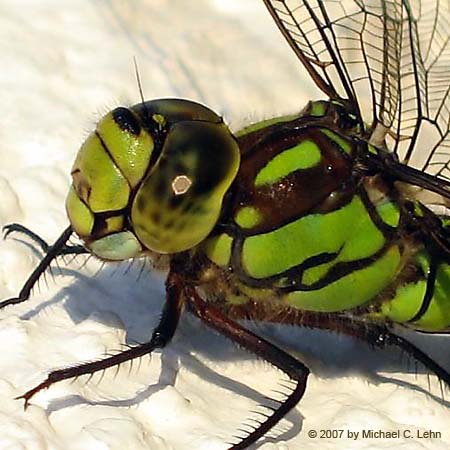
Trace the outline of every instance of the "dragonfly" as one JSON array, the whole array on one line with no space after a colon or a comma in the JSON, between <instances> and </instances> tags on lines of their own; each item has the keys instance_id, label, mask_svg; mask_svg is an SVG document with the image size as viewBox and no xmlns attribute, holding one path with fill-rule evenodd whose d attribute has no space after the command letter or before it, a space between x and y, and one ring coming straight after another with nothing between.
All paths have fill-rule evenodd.
<instances>
[{"instance_id":1,"label":"dragonfly","mask_svg":"<svg viewBox=\"0 0 450 450\"><path fill-rule=\"evenodd\" d=\"M263 0L281 34L326 99L308 103L301 112L253 124L233 135L219 115L203 105L179 98L144 101L130 108L118 107L104 116L80 148L71 172L72 183L66 204L70 224L52 246L21 224L6 225L5 233L23 232L45 250L45 256L16 297L1 301L0 309L27 301L34 285L57 257L88 252L103 260L156 259L168 268L166 299L160 321L149 341L103 359L50 372L46 379L22 395L26 407L36 393L61 381L95 373L148 354L169 344L176 331L182 311L186 310L236 344L283 371L293 383L281 401L273 401L270 414L260 417L230 448L243 450L260 439L302 400L307 387L308 367L299 359L242 325L242 320L282 323L333 331L359 339L379 348L396 347L408 354L449 386L450 373L423 351L395 331L395 326L428 333L448 333L450 329L450 216L445 212L450 198L450 84L449 3L444 1L430 7L417 1L299 1ZM67 243L74 232L84 243L80 246ZM362 100L368 96L369 106Z\"/></svg>"}]
</instances>

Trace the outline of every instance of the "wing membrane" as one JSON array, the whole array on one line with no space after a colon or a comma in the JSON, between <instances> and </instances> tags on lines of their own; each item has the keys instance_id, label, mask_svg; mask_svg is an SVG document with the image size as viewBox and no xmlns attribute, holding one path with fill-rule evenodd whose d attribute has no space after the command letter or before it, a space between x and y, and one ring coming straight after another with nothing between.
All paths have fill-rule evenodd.
<instances>
[{"instance_id":1,"label":"wing membrane","mask_svg":"<svg viewBox=\"0 0 450 450\"><path fill-rule=\"evenodd\" d=\"M419 2L415 2L412 12L417 19L412 36L411 55L410 59L416 61L416 65L411 65L411 77L417 78L416 89L416 104L412 111L406 106L401 109L403 116L398 119L410 124L410 128L405 130L407 135L413 133L406 155L406 159L417 158L419 150L426 158L421 167L428 172L450 180L449 162L450 158L450 2L446 0L423 2L421 10ZM408 87L407 77L405 76L404 88L405 96L412 95L412 91Z\"/></svg>"},{"instance_id":2,"label":"wing membrane","mask_svg":"<svg viewBox=\"0 0 450 450\"><path fill-rule=\"evenodd\" d=\"M450 179L450 0L427 1L421 4L420 0L326 0L263 0L289 44L312 76L319 88L331 98L349 102L362 122L369 124L367 130L375 144L381 145L385 138L390 149L398 155L401 160L442 178Z\"/></svg>"}]
</instances>

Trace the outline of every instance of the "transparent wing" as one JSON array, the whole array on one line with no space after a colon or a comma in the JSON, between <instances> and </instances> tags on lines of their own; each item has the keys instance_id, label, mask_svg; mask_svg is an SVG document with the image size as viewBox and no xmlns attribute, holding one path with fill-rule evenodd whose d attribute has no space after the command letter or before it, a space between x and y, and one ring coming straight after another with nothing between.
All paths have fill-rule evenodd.
<instances>
[{"instance_id":1,"label":"transparent wing","mask_svg":"<svg viewBox=\"0 0 450 450\"><path fill-rule=\"evenodd\" d=\"M354 113L364 122L373 142L380 145L385 139L388 146L401 160L440 177L450 179L450 41L450 0L435 0L425 1L421 4L420 0L366 0L263 0L279 28L320 89L332 99L339 99L352 105Z\"/></svg>"},{"instance_id":2,"label":"transparent wing","mask_svg":"<svg viewBox=\"0 0 450 450\"><path fill-rule=\"evenodd\" d=\"M450 0L434 0L424 1L420 10L420 2L414 2L412 12L417 21L411 25L410 46L412 50L405 49L403 59L412 68L401 76L404 100L400 104L400 113L397 118L404 123L402 132L408 136L412 136L405 155L406 160L412 159L413 164L422 168L428 172L449 180L450 176L450 23ZM408 98L412 100L408 106Z\"/></svg>"}]
</instances>

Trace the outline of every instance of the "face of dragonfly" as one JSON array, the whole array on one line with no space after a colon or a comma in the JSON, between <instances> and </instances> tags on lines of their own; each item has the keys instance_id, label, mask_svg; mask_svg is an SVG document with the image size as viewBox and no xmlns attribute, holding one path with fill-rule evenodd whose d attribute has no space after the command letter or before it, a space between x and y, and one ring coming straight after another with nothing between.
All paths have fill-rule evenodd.
<instances>
[{"instance_id":1,"label":"face of dragonfly","mask_svg":"<svg viewBox=\"0 0 450 450\"><path fill-rule=\"evenodd\" d=\"M205 107L192 102L171 99L148 102L129 108L116 108L101 119L96 128L81 146L71 172L73 182L66 201L66 209L72 227L90 251L101 259L118 260L133 258L149 251L164 254L176 253L194 247L208 235L218 219L224 195L236 175L239 165L239 152L236 142L220 117Z\"/></svg>"}]
</instances>

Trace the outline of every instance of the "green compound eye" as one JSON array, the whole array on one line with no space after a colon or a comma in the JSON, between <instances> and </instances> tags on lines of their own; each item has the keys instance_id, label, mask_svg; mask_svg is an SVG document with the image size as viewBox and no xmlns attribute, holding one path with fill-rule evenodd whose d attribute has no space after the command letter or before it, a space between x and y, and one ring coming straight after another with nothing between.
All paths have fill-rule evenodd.
<instances>
[{"instance_id":1,"label":"green compound eye","mask_svg":"<svg viewBox=\"0 0 450 450\"><path fill-rule=\"evenodd\" d=\"M198 121L183 121L173 125L166 138L160 157L138 190L132 206L131 219L134 231L141 242L149 249L159 253L174 253L186 250L196 245L210 233L218 218L221 208L223 198L237 173L240 159L238 146L224 123L217 123Z\"/></svg>"}]
</instances>

